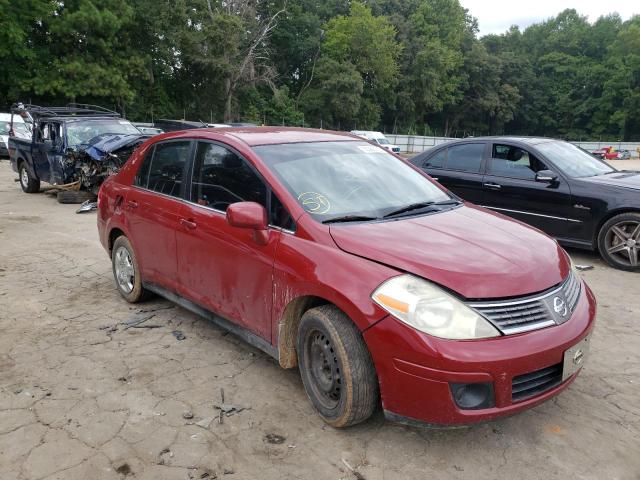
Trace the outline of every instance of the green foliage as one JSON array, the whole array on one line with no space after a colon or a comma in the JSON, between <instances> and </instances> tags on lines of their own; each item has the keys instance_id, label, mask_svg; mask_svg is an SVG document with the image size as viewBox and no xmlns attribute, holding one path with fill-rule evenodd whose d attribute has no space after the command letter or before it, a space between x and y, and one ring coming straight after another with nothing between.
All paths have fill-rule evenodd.
<instances>
[{"instance_id":1,"label":"green foliage","mask_svg":"<svg viewBox=\"0 0 640 480\"><path fill-rule=\"evenodd\" d=\"M478 38L476 20L455 0L267 0L19 0L0 0L0 102L7 107L16 100L55 105L69 101L85 101L119 109L133 119L183 118L212 121L233 120L346 129L394 129L418 133L471 134L503 133L583 138L599 136L615 139L640 139L640 16L624 22L616 13L590 22L573 8L522 31L515 26L502 34Z\"/></svg>"}]
</instances>

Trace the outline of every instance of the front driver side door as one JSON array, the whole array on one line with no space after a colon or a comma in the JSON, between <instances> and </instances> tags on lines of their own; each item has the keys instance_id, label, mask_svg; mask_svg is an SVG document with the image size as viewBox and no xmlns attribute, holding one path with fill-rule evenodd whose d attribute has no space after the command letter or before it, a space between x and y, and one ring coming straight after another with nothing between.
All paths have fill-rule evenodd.
<instances>
[{"instance_id":1,"label":"front driver side door","mask_svg":"<svg viewBox=\"0 0 640 480\"><path fill-rule=\"evenodd\" d=\"M568 229L568 214L571 203L571 192L568 184L560 175L556 182L536 182L536 172L543 170L548 170L548 166L526 149L506 143L493 143L489 162L483 184L485 192L483 205L489 208L534 226L555 237L566 238Z\"/></svg>"},{"instance_id":2,"label":"front driver side door","mask_svg":"<svg viewBox=\"0 0 640 480\"><path fill-rule=\"evenodd\" d=\"M256 202L266 207L273 201L268 187L250 163L233 150L221 144L207 141L198 141L191 180L189 201L182 210L177 236L180 287L182 296L270 341L273 274L273 267L276 248L283 233L280 229L270 228L267 245L260 245L254 240L253 231L230 226L227 222L225 211L230 204L243 201Z\"/></svg>"}]
</instances>

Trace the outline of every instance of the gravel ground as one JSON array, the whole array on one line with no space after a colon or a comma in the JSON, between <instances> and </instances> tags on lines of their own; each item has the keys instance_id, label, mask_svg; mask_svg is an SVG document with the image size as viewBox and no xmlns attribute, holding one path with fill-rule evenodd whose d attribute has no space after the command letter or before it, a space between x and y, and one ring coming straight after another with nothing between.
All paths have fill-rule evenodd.
<instances>
[{"instance_id":1,"label":"gravel ground","mask_svg":"<svg viewBox=\"0 0 640 480\"><path fill-rule=\"evenodd\" d=\"M592 254L570 251L577 263L594 265L595 269L581 273L599 297L599 318L585 370L570 388L554 400L514 417L465 429L440 431L409 428L385 422L380 413L366 423L343 431L326 427L309 404L296 371L284 371L270 358L197 316L159 299L134 307L121 300L114 286L109 259L97 240L95 213L75 215L75 206L59 204L47 194L23 195L6 160L0 163L0 430L0 479L58 479L62 480L227 478L232 479L464 479L469 478L514 479L640 479L640 295L636 294L640 275L612 270ZM226 402L248 408L219 422L217 408L223 388ZM154 315L139 326L155 328L125 328L122 322L140 317L140 309ZM178 329L186 338L180 341L171 334Z\"/></svg>"}]
</instances>

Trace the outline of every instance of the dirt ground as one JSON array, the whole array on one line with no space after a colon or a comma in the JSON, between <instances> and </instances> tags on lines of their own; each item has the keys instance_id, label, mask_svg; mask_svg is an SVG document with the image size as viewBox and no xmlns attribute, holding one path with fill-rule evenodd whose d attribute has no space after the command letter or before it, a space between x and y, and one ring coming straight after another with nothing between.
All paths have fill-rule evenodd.
<instances>
[{"instance_id":1,"label":"dirt ground","mask_svg":"<svg viewBox=\"0 0 640 480\"><path fill-rule=\"evenodd\" d=\"M23 195L6 159L0 165L0 480L58 479L62 480L223 478L228 479L515 479L640 479L640 275L612 270L592 254L570 251L577 263L596 266L582 274L599 299L599 315L588 361L581 375L567 391L546 404L506 419L465 429L442 431L417 429L387 423L380 413L366 423L343 431L324 426L307 399L297 372L281 370L274 360L202 319L161 299L133 307L122 301L115 288L109 259L98 242L94 214L76 215L74 205L60 205L47 194ZM217 418L222 388L226 402L248 408L219 422ZM126 328L121 324L143 309L154 316L140 325L155 328ZM171 332L179 329L186 338L179 341Z\"/></svg>"}]
</instances>

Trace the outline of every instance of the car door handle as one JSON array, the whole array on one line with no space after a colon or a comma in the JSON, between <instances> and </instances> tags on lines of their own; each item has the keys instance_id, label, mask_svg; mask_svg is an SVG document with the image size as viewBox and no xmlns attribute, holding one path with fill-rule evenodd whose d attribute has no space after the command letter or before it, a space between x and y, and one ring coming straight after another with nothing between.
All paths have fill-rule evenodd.
<instances>
[{"instance_id":1,"label":"car door handle","mask_svg":"<svg viewBox=\"0 0 640 480\"><path fill-rule=\"evenodd\" d=\"M129 210L133 210L137 208L138 207L138 203L134 200L128 200L126 203L127 209Z\"/></svg>"},{"instance_id":2,"label":"car door handle","mask_svg":"<svg viewBox=\"0 0 640 480\"><path fill-rule=\"evenodd\" d=\"M483 186L488 189L495 190L499 190L501 189L501 185L494 183L484 183Z\"/></svg>"},{"instance_id":3,"label":"car door handle","mask_svg":"<svg viewBox=\"0 0 640 480\"><path fill-rule=\"evenodd\" d=\"M188 229L194 230L197 226L196 222L190 219L180 219L180 224Z\"/></svg>"}]
</instances>

